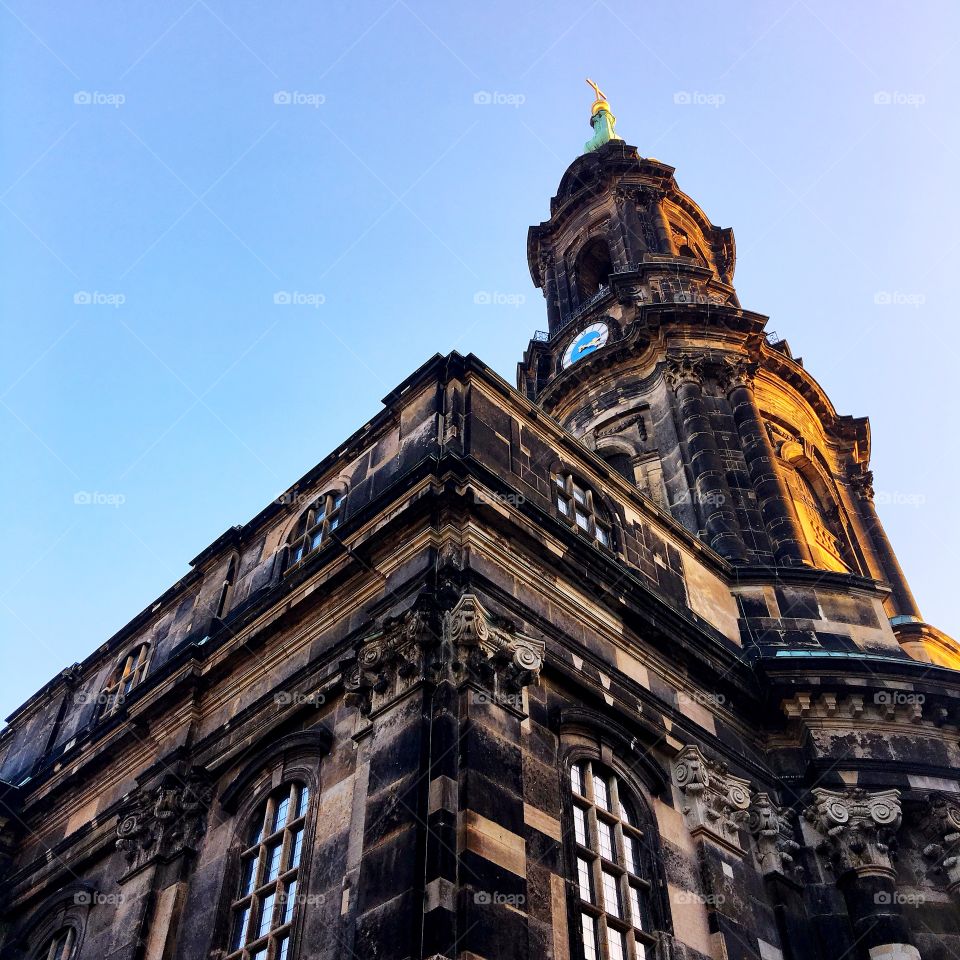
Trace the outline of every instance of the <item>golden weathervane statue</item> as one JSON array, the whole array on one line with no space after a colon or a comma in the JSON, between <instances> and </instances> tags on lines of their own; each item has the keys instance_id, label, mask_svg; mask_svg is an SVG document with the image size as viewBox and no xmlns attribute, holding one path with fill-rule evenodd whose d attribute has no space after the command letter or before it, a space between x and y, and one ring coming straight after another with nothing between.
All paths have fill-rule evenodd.
<instances>
[{"instance_id":1,"label":"golden weathervane statue","mask_svg":"<svg viewBox=\"0 0 960 960\"><path fill-rule=\"evenodd\" d=\"M597 149L604 144L612 140L622 140L615 132L616 119L611 110L606 97L597 84L588 77L585 81L592 87L595 93L595 100L592 106L590 122L595 134L585 145L583 152L587 153Z\"/></svg>"}]
</instances>

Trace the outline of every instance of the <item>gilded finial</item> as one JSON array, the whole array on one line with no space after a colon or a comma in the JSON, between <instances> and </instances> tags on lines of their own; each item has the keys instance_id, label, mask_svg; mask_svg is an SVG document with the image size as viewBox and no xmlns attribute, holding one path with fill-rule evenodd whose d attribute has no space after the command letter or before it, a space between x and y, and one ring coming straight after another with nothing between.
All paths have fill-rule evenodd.
<instances>
[{"instance_id":1,"label":"gilded finial","mask_svg":"<svg viewBox=\"0 0 960 960\"><path fill-rule=\"evenodd\" d=\"M596 83L587 77L586 82L594 89L595 99L592 106L590 123L594 130L594 136L585 144L584 153L591 152L609 141L622 139L615 132L616 119L613 115L607 98Z\"/></svg>"}]
</instances>

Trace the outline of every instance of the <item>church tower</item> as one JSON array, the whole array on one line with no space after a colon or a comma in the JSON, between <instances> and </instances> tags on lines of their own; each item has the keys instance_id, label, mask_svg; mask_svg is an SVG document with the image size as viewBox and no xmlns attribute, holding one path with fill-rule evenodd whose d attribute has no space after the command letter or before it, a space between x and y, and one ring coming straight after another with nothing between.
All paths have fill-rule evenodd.
<instances>
[{"instance_id":1,"label":"church tower","mask_svg":"<svg viewBox=\"0 0 960 960\"><path fill-rule=\"evenodd\" d=\"M527 250L531 277L546 299L548 330L535 333L518 368L518 388L662 509L757 583L778 581L780 567L803 567L888 584L884 607L903 649L919 658L958 667L955 644L924 621L873 504L869 420L838 414L828 396L786 342L767 332L767 317L742 308L733 284L736 250L732 229L715 227L698 204L678 187L672 166L641 155L616 135L610 105L598 90L590 119L596 133L563 175L547 221L529 229Z\"/></svg>"}]
</instances>

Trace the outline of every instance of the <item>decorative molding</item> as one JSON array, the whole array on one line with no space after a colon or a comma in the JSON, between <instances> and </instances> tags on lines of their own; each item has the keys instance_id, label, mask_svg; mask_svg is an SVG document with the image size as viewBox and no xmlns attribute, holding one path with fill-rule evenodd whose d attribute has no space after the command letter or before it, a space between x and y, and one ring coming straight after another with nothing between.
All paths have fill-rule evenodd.
<instances>
[{"instance_id":1,"label":"decorative molding","mask_svg":"<svg viewBox=\"0 0 960 960\"><path fill-rule=\"evenodd\" d=\"M703 833L742 853L739 825L747 819L750 802L750 781L729 774L726 763L708 760L696 745L686 745L675 758L673 764L673 781L683 795L684 801L681 810L692 835Z\"/></svg>"},{"instance_id":2,"label":"decorative molding","mask_svg":"<svg viewBox=\"0 0 960 960\"><path fill-rule=\"evenodd\" d=\"M754 795L753 801L749 809L748 827L756 845L755 855L761 871L764 875L774 872L787 873L795 868L794 856L800 845L794 838L792 825L794 817L793 811L775 804L767 792L759 792Z\"/></svg>"},{"instance_id":3,"label":"decorative molding","mask_svg":"<svg viewBox=\"0 0 960 960\"><path fill-rule=\"evenodd\" d=\"M863 720L893 722L915 725L923 723L924 696L905 689L879 689L871 691L866 689L862 693L848 694L830 692L818 694L812 691L799 691L792 698L781 700L781 709L788 719L805 721L848 720L859 722Z\"/></svg>"},{"instance_id":4,"label":"decorative molding","mask_svg":"<svg viewBox=\"0 0 960 960\"><path fill-rule=\"evenodd\" d=\"M667 357L664 372L664 377L668 385L675 390L685 383L692 383L698 385L702 384L704 372L704 358L687 354Z\"/></svg>"},{"instance_id":5,"label":"decorative molding","mask_svg":"<svg viewBox=\"0 0 960 960\"><path fill-rule=\"evenodd\" d=\"M923 849L923 855L934 863L933 873L946 876L948 891L960 899L960 796L940 793L927 797L918 829L927 842Z\"/></svg>"},{"instance_id":6,"label":"decorative molding","mask_svg":"<svg viewBox=\"0 0 960 960\"><path fill-rule=\"evenodd\" d=\"M717 382L727 392L740 387L751 389L760 365L757 360L744 356L739 357L726 357L717 361Z\"/></svg>"},{"instance_id":7,"label":"decorative molding","mask_svg":"<svg viewBox=\"0 0 960 960\"><path fill-rule=\"evenodd\" d=\"M816 849L826 867L834 872L838 879L847 873L868 874L879 874L893 877L892 848L896 832L902 821L900 793L897 789L871 792L861 788L849 788L843 791L834 791L823 788L816 788L812 791L815 801L804 813L805 818L822 838Z\"/></svg>"},{"instance_id":8,"label":"decorative molding","mask_svg":"<svg viewBox=\"0 0 960 960\"><path fill-rule=\"evenodd\" d=\"M520 709L522 688L536 680L543 665L545 643L517 633L513 625L489 614L474 594L466 593L443 616L438 627L436 614L424 607L415 607L398 617L387 618L381 627L360 640L353 656L342 663L344 683L349 699L365 716L393 702L422 681L450 682L457 686L471 682L489 693L494 701Z\"/></svg>"},{"instance_id":9,"label":"decorative molding","mask_svg":"<svg viewBox=\"0 0 960 960\"><path fill-rule=\"evenodd\" d=\"M205 770L190 766L181 776L169 771L157 785L148 788L140 786L125 799L118 812L116 847L124 853L129 868L119 880L122 884L135 873L157 860L167 862L184 854L197 852L205 830L213 790Z\"/></svg>"}]
</instances>

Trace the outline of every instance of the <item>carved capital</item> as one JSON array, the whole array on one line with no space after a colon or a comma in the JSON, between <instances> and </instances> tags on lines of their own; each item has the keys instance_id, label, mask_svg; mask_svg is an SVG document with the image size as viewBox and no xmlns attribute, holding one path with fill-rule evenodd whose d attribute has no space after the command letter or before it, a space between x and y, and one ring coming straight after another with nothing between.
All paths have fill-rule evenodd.
<instances>
[{"instance_id":1,"label":"carved capital","mask_svg":"<svg viewBox=\"0 0 960 960\"><path fill-rule=\"evenodd\" d=\"M414 608L400 616L386 619L381 627L360 640L354 655L341 664L347 696L366 715L394 701L420 681L450 682L458 686L469 681L507 702L514 702L522 687L535 681L543 664L545 643L517 633L513 625L491 616L473 594L466 592L440 620L431 610Z\"/></svg>"},{"instance_id":2,"label":"carved capital","mask_svg":"<svg viewBox=\"0 0 960 960\"><path fill-rule=\"evenodd\" d=\"M181 772L167 772L158 784L148 787L140 786L125 799L118 812L116 845L124 854L128 867L120 882L151 863L160 860L167 862L183 854L197 852L205 830L212 789L204 770L191 766Z\"/></svg>"},{"instance_id":3,"label":"carved capital","mask_svg":"<svg viewBox=\"0 0 960 960\"><path fill-rule=\"evenodd\" d=\"M664 371L664 376L667 383L674 390L685 384L691 383L701 386L704 378L704 361L702 357L686 354L666 358L666 365Z\"/></svg>"},{"instance_id":4,"label":"carved capital","mask_svg":"<svg viewBox=\"0 0 960 960\"><path fill-rule=\"evenodd\" d=\"M869 501L873 501L874 497L873 478L872 470L863 469L852 473L848 477L848 483L855 496L860 500Z\"/></svg>"},{"instance_id":5,"label":"carved capital","mask_svg":"<svg viewBox=\"0 0 960 960\"><path fill-rule=\"evenodd\" d=\"M850 871L861 874L879 873L893 876L892 849L896 832L902 820L899 790L889 790L872 792L859 788L850 788L839 792L817 787L813 792L814 802L805 812L805 817L822 839L816 848L825 865L839 878Z\"/></svg>"},{"instance_id":6,"label":"carved capital","mask_svg":"<svg viewBox=\"0 0 960 960\"><path fill-rule=\"evenodd\" d=\"M760 792L755 794L749 810L748 826L756 846L755 854L762 873L766 874L774 872L788 873L794 866L794 856L800 845L795 841L792 826L793 812L786 808L778 806L766 792Z\"/></svg>"},{"instance_id":7,"label":"carved capital","mask_svg":"<svg viewBox=\"0 0 960 960\"><path fill-rule=\"evenodd\" d=\"M673 764L673 781L683 795L682 813L692 834L704 833L742 853L739 825L747 819L750 802L750 784L748 780L730 775L725 764L707 759L696 745L687 745L676 757Z\"/></svg>"},{"instance_id":8,"label":"carved capital","mask_svg":"<svg viewBox=\"0 0 960 960\"><path fill-rule=\"evenodd\" d=\"M946 878L948 890L955 896L960 897L960 796L945 794L934 794L927 798L919 825L920 833L927 842L923 849L923 855L933 863L933 872Z\"/></svg>"},{"instance_id":9,"label":"carved capital","mask_svg":"<svg viewBox=\"0 0 960 960\"><path fill-rule=\"evenodd\" d=\"M751 388L760 365L756 360L749 357L727 357L717 362L717 380L720 386L728 392L739 387Z\"/></svg>"}]
</instances>

